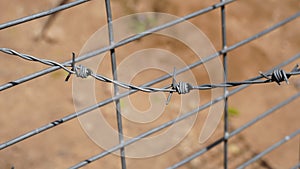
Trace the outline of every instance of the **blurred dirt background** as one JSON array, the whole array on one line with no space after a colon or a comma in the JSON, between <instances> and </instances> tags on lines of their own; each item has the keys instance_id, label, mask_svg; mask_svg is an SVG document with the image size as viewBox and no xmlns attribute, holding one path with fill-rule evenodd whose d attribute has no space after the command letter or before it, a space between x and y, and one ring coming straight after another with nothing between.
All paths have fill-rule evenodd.
<instances>
[{"instance_id":1,"label":"blurred dirt background","mask_svg":"<svg viewBox=\"0 0 300 169\"><path fill-rule=\"evenodd\" d=\"M106 23L104 1L95 0L74 8L58 13L48 25L49 17L40 19L9 28L0 31L0 47L12 48L17 51L42 58L63 62L71 58L71 52L79 53L85 42L92 34ZM1 143L74 112L72 93L72 82L64 83L66 73L62 71L58 71L0 92L0 142ZM80 126L79 122L75 119L0 151L0 169L7 169L13 166L17 169L37 168L38 169L67 168L98 153L104 151L89 139ZM238 81L257 76L258 72L267 70L298 53L300 45L300 18L261 38L256 40L229 53L229 81ZM233 168L260 152L300 127L299 100L296 100L243 132L229 141L229 167ZM228 45L232 45L300 11L300 0L240 0L227 6L227 22ZM235 129L299 91L300 78L292 77L289 85L284 84L280 86L273 84L252 86L229 98L229 107L236 112L230 119L230 130ZM192 130L184 140L170 151L155 157L143 159L127 159L127 165L129 169L144 168L166 168L211 143L222 136L223 125L222 121L213 136L204 144L198 144L198 136L207 112L199 113L198 119ZM191 0L187 1L171 0L160 1L156 0L147 1L135 0L112 0L113 15L114 19L134 13L141 12L161 12L181 16L185 15L218 2L214 0L207 1ZM1 14L0 19L1 23L32 14L57 6L62 1L56 0L33 1L29 0L1 0L0 4ZM280 169L289 168L299 162L299 135L252 165L248 168L269 168ZM32 63L13 56L0 53L0 83L4 84L48 67L37 63ZM190 20L205 33L217 49L221 49L220 10L215 10ZM207 169L222 168L223 154L223 145L219 145L204 155L192 161L181 168L187 169L202 168ZM172 52L179 53L184 58L185 51L172 43L165 41L156 42L155 39L146 38L133 43L147 43L151 47L168 49ZM88 165L84 168L120 168L120 158L115 155L110 155ZM105 113L112 114L111 118L113 123L115 112L103 107ZM283 68L289 71L299 60ZM144 131L135 129L126 132L140 133ZM140 105L147 105L147 100L140 100ZM110 69L106 69L106 75L111 77ZM118 57L118 63L127 56ZM133 47L128 45L126 50L131 51ZM145 76L144 83L152 78ZM209 99L202 99L201 103L206 103ZM195 71L198 76L204 72ZM153 127L158 124L154 122Z\"/></svg>"}]
</instances>

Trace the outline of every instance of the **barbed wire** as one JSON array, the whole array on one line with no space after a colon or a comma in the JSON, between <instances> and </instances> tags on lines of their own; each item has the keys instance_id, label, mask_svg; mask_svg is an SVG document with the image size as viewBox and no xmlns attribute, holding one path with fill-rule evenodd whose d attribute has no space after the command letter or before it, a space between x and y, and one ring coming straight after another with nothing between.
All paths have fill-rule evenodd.
<instances>
[{"instance_id":1,"label":"barbed wire","mask_svg":"<svg viewBox=\"0 0 300 169\"><path fill-rule=\"evenodd\" d=\"M75 55L76 54L72 53L72 64L62 64L52 60L38 58L30 55L21 53L9 48L0 48L0 51L7 54L17 56L21 58L29 61L38 62L48 66L58 66L68 73L69 73L65 80L67 82L71 75L74 74L78 77L82 78L86 78L90 76L100 81L114 84L126 89L133 90L139 90L139 91L152 93L153 92L169 92L170 94L167 100L167 104L170 100L171 96L173 92L180 94L184 94L188 93L192 90L207 90L216 88L233 87L248 84L256 84L269 83L276 82L279 86L280 83L285 81L288 85L289 81L288 80L291 76L300 74L300 70L297 65L289 72L287 72L282 69L277 69L270 73L265 74L261 72L259 72L261 76L265 80L254 79L256 80L247 80L236 82L230 82L215 84L211 84L193 85L187 82L183 82L181 81L177 83L176 78L177 73L175 67L172 76L173 76L172 80L172 84L162 88L148 87L144 87L126 83L120 81L114 80L99 74L94 73L92 70L82 65L75 66ZM68 69L69 66L72 69Z\"/></svg>"}]
</instances>

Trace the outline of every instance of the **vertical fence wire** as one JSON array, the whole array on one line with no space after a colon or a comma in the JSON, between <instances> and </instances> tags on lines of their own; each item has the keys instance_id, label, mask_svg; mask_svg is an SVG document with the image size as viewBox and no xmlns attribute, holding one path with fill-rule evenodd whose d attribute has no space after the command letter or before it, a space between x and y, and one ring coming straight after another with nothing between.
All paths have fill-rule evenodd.
<instances>
[{"instance_id":1,"label":"vertical fence wire","mask_svg":"<svg viewBox=\"0 0 300 169\"><path fill-rule=\"evenodd\" d=\"M224 169L227 169L228 167L228 138L227 140L229 124L228 113L228 97L226 97L227 89L227 87L224 87L224 128L224 150L223 165ZM226 26L226 17L225 6L223 6L219 9L221 9L221 17L222 43L222 50L225 50L227 46ZM224 83L227 83L228 77L227 52L224 52L223 55L223 60L224 78ZM221 2L224 2L226 0L221 0Z\"/></svg>"},{"instance_id":2,"label":"vertical fence wire","mask_svg":"<svg viewBox=\"0 0 300 169\"><path fill-rule=\"evenodd\" d=\"M112 14L110 0L105 0L105 4L107 16L108 29L109 37L109 45L113 45L114 43L114 36L112 20ZM121 112L120 99L116 99L115 101L117 122L119 139L119 143L122 144L123 144L124 141L123 132L122 116ZM113 80L118 80L117 72L117 68L116 57L115 49L113 48L114 49L110 49L111 60L112 72L113 76ZM123 146L120 150L120 154L121 162L122 169L126 169L125 153L125 149ZM115 83L114 86L114 96L118 95L119 94L119 90L117 85Z\"/></svg>"}]
</instances>

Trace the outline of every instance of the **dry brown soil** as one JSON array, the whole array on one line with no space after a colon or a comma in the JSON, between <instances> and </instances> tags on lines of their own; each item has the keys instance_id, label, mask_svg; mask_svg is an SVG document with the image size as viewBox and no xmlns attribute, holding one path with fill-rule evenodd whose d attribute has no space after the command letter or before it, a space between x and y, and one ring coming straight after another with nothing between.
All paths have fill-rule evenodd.
<instances>
[{"instance_id":1,"label":"dry brown soil","mask_svg":"<svg viewBox=\"0 0 300 169\"><path fill-rule=\"evenodd\" d=\"M47 17L2 30L0 34L0 47L7 47L30 55L62 62L71 58L71 52L79 53L86 40L99 28L106 24L105 15L104 1L96 0L57 14L52 23L43 29L49 18ZM6 90L0 92L0 143L1 143L74 112L72 93L72 82L64 82L66 73L62 71L57 71ZM75 119L9 147L0 151L0 169L7 169L13 166L17 169L23 169L34 168L38 169L67 168L85 159L103 151L89 139L82 129L77 119ZM295 55L299 52L300 42L300 22L299 18L263 37L256 40L229 53L229 81L240 81L257 75L259 71L265 71ZM233 168L260 152L292 132L299 129L299 100L296 100L248 129L229 141L229 167ZM265 29L300 10L300 0L240 0L226 7L227 21L228 45L231 45ZM263 112L299 91L295 86L299 85L300 81L299 77L292 77L289 85L281 85L273 84L252 86L229 98L229 107L239 112L237 116L230 117L230 127L232 131ZM217 132L204 144L200 145L198 141L199 132L206 115L205 111L199 115L198 120L192 130L184 140L170 151L155 157L143 159L127 159L127 169L166 168L211 143L222 136L223 123L219 124ZM114 19L136 12L154 11L168 13L178 16L183 16L197 10L219 2L215 0L191 0L187 1L173 0L153 0L149 1L133 0L124 1L112 0L112 6ZM34 1L30 0L0 0L0 24L8 21L54 7L58 4L59 0ZM285 144L264 157L248 168L270 168L279 169L290 168L299 161L299 135ZM0 85L43 69L48 67L37 63L28 62L16 57L0 53ZM189 20L205 33L219 51L221 46L220 10L215 10L199 17ZM186 169L201 168L222 168L223 154L221 145L182 167ZM118 156L110 155L89 165L85 168L105 168L109 169L120 168L120 160ZM134 43L144 43L150 47L165 48L178 53L184 58L185 51L174 44L163 41L157 43L155 39L147 38ZM109 105L103 108L104 112L110 119L111 123L115 125L115 113ZM125 128L125 132L135 135L160 123L156 123L143 129ZM103 73L110 77L109 57L106 57L107 67ZM149 101L140 99L139 105L147 105ZM298 61L284 67L289 71ZM134 49L133 45L127 45L126 49L130 52ZM144 76L144 83L153 77ZM195 72L196 76L204 74L200 70ZM118 63L126 57L118 57ZM104 99L107 94L99 92ZM204 98L203 103L210 100ZM170 118L166 117L161 122Z\"/></svg>"}]
</instances>

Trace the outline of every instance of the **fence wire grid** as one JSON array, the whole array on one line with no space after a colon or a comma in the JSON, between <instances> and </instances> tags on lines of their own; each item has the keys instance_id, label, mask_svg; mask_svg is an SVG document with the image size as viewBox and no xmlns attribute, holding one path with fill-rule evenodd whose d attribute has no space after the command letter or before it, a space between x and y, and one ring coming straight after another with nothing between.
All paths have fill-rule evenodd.
<instances>
[{"instance_id":1,"label":"fence wire grid","mask_svg":"<svg viewBox=\"0 0 300 169\"><path fill-rule=\"evenodd\" d=\"M229 140L249 127L262 120L277 110L297 99L300 95L300 92L297 93L266 111L240 127L230 131L229 126L229 111L228 98L233 95L254 84L276 83L280 85L284 81L288 83L290 77L299 75L300 71L296 65L289 73L282 68L299 59L300 53L299 53L269 70L258 74L258 76L238 82L232 82L228 81L228 58L227 53L232 51L257 39L283 26L288 23L295 21L300 15L300 11L273 25L262 31L232 45L228 46L227 42L226 17L226 6L239 0L221 0L220 2L208 7L194 12L177 19L129 37L114 43L114 34L112 21L112 13L110 0L105 0L105 5L108 28L109 45L105 47L77 57L73 53L73 58L63 63L59 63L55 61L44 59L26 54L20 52L12 49L1 47L0 51L6 54L15 56L32 62L38 62L51 67L6 83L0 86L0 91L3 91L55 71L61 69L70 74L66 77L66 82L73 73L78 77L83 78L90 76L100 81L114 84L114 96L77 112L72 113L66 116L25 133L10 140L8 140L0 144L0 150L5 149L50 129L53 129L59 125L111 103L116 102L116 108L119 139L119 144L71 166L72 169L80 168L100 159L116 151L120 151L120 157L122 169L127 169L126 158L126 147L140 140L158 132L199 112L221 101L224 101L224 135L206 147L198 150L195 153L168 167L168 169L174 169L182 166L199 157L219 145L223 143L223 168L227 169L230 162L228 158L228 154ZM220 10L222 39L222 49L213 54L195 62L183 68L177 69L170 73L139 86L118 81L116 54L115 49L159 31L204 14L216 10ZM209 90L213 88L224 88L224 95L204 104L185 114L156 127L133 138L128 140L124 140L123 131L122 112L120 106L120 99L130 95L136 92L166 92L171 94L175 92L179 94L188 94L190 90ZM224 82L219 84L212 84L194 85L187 82L176 82L176 75L181 74L189 70L212 60L213 59L222 56L224 69ZM113 80L102 75L94 73L88 68L76 64L82 61L88 59L105 52L110 52ZM0 24L0 31L8 28L56 13L89 2L89 0L78 0L63 4L49 10ZM237 168L241 169L246 167L258 160L268 153L282 145L300 134L300 128L292 133L288 133L285 137L241 164ZM150 87L153 85L168 79L174 79L170 85L163 88ZM119 87L129 90L123 93L119 93ZM300 168L300 162L292 168ZM229 87L236 87L232 90L228 90ZM167 103L169 102L171 97L169 97Z\"/></svg>"}]
</instances>

